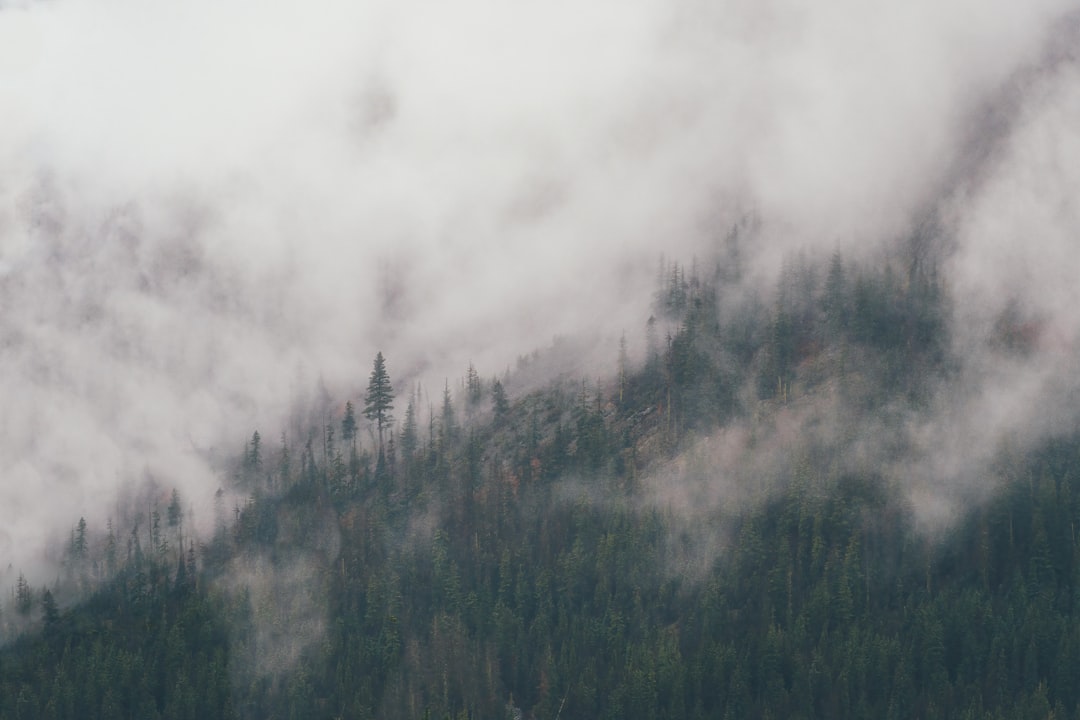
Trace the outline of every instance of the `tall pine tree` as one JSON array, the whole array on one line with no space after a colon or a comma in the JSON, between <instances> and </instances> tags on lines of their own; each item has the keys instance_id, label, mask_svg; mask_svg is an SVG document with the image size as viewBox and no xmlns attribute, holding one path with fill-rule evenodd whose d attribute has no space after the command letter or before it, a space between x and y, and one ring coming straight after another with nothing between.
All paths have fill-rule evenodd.
<instances>
[{"instance_id":1,"label":"tall pine tree","mask_svg":"<svg viewBox=\"0 0 1080 720\"><path fill-rule=\"evenodd\" d=\"M365 399L364 415L371 421L375 423L378 433L380 453L382 450L384 429L393 421L392 411L393 407L394 391L386 367L383 355L380 350L375 358Z\"/></svg>"}]
</instances>

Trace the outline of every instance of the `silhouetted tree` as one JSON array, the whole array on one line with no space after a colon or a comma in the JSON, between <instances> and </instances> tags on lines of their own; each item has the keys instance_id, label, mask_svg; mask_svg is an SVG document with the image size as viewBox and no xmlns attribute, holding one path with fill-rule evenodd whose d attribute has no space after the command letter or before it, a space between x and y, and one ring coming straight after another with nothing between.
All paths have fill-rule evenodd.
<instances>
[{"instance_id":1,"label":"silhouetted tree","mask_svg":"<svg viewBox=\"0 0 1080 720\"><path fill-rule=\"evenodd\" d=\"M419 441L418 434L418 429L415 414L415 403L414 398L410 397L406 410L405 418L401 433L401 445L405 462L410 462L418 446Z\"/></svg>"},{"instance_id":2,"label":"silhouetted tree","mask_svg":"<svg viewBox=\"0 0 1080 720\"><path fill-rule=\"evenodd\" d=\"M393 408L394 391L387 371L384 357L380 350L376 355L365 398L364 416L376 424L378 434L380 449L382 448L384 429L394 420L391 412Z\"/></svg>"},{"instance_id":3,"label":"silhouetted tree","mask_svg":"<svg viewBox=\"0 0 1080 720\"><path fill-rule=\"evenodd\" d=\"M51 590L46 587L42 591L41 597L45 630L49 631L55 628L59 622L60 615L58 607Z\"/></svg>"},{"instance_id":4,"label":"silhouetted tree","mask_svg":"<svg viewBox=\"0 0 1080 720\"><path fill-rule=\"evenodd\" d=\"M483 385L475 366L470 362L467 372L466 381L466 392L467 402L470 409L476 406L482 398L483 390Z\"/></svg>"},{"instance_id":5,"label":"silhouetted tree","mask_svg":"<svg viewBox=\"0 0 1080 720\"><path fill-rule=\"evenodd\" d=\"M20 615L27 616L30 612L33 602L33 591L24 575L20 572L17 580L15 597L16 603L16 610Z\"/></svg>"},{"instance_id":6,"label":"silhouetted tree","mask_svg":"<svg viewBox=\"0 0 1080 720\"><path fill-rule=\"evenodd\" d=\"M87 534L87 524L84 518L81 516L75 530L73 545L74 556L80 561L84 559L88 550L86 532Z\"/></svg>"},{"instance_id":7,"label":"silhouetted tree","mask_svg":"<svg viewBox=\"0 0 1080 720\"><path fill-rule=\"evenodd\" d=\"M496 419L502 419L510 412L510 407L506 392L502 383L497 377L492 382L492 406Z\"/></svg>"},{"instance_id":8,"label":"silhouetted tree","mask_svg":"<svg viewBox=\"0 0 1080 720\"><path fill-rule=\"evenodd\" d=\"M354 443L357 431L357 426L354 409L352 402L349 401L346 403L345 414L342 421L342 438L345 442L350 444Z\"/></svg>"},{"instance_id":9,"label":"silhouetted tree","mask_svg":"<svg viewBox=\"0 0 1080 720\"><path fill-rule=\"evenodd\" d=\"M182 536L183 511L180 497L178 491L174 488L171 493L170 502L167 508L167 526L172 529Z\"/></svg>"}]
</instances>

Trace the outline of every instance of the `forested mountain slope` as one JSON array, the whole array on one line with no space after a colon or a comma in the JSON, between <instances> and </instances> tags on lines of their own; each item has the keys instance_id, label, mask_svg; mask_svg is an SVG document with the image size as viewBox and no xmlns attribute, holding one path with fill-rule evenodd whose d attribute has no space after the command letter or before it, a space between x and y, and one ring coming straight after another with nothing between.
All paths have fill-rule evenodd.
<instances>
[{"instance_id":1,"label":"forested mountain slope","mask_svg":"<svg viewBox=\"0 0 1080 720\"><path fill-rule=\"evenodd\" d=\"M1080 718L1080 554L1077 550L1079 432L1070 426L1030 447L1001 448L971 490L943 489L947 518L922 506L902 471L916 443L904 429L935 410L958 382L947 294L930 263L891 259L863 266L839 257L790 259L774 294L756 295L724 263L706 271L664 264L640 363L622 351L602 380L562 376L529 393L516 393L513 374L488 382L472 368L430 415L409 389L392 390L393 348L376 361L367 397L342 401L340 413L299 442L270 443L256 432L228 476L213 538L186 537L181 499L167 489L147 489L151 513L99 529L74 526L63 576L47 588L16 587L0 618L11 641L0 655L0 718L844 718ZM1039 341L1037 325L1009 315L995 327L990 353L1020 357Z\"/></svg>"}]
</instances>

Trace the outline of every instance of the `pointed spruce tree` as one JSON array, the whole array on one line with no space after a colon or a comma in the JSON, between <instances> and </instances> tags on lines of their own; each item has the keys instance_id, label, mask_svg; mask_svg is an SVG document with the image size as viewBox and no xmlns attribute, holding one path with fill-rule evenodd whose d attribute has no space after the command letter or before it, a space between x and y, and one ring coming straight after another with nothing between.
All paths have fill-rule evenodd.
<instances>
[{"instance_id":1,"label":"pointed spruce tree","mask_svg":"<svg viewBox=\"0 0 1080 720\"><path fill-rule=\"evenodd\" d=\"M342 438L345 443L354 445L357 432L357 426L354 408L352 402L348 401L346 404L345 413L342 423Z\"/></svg>"},{"instance_id":2,"label":"pointed spruce tree","mask_svg":"<svg viewBox=\"0 0 1080 720\"><path fill-rule=\"evenodd\" d=\"M495 419L501 421L510 413L510 406L506 392L501 381L497 377L492 380L491 386L492 388L492 405Z\"/></svg>"},{"instance_id":3,"label":"pointed spruce tree","mask_svg":"<svg viewBox=\"0 0 1080 720\"><path fill-rule=\"evenodd\" d=\"M380 453L382 449L384 429L394 420L392 416L394 393L390 379L386 369L385 360L380 350L375 358L365 399L364 415L371 421L375 423L378 433Z\"/></svg>"},{"instance_id":4,"label":"pointed spruce tree","mask_svg":"<svg viewBox=\"0 0 1080 720\"><path fill-rule=\"evenodd\" d=\"M410 397L407 407L401 437L401 442L404 458L406 463L410 462L419 445L419 441L418 428L416 419L415 402L414 398Z\"/></svg>"}]
</instances>

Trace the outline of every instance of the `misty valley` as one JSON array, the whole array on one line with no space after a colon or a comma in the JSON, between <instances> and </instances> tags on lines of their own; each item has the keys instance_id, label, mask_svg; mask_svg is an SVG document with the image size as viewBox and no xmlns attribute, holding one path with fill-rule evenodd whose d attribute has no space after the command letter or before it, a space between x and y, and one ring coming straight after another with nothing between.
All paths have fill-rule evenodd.
<instances>
[{"instance_id":1,"label":"misty valley","mask_svg":"<svg viewBox=\"0 0 1080 720\"><path fill-rule=\"evenodd\" d=\"M802 252L784 257L775 286L763 292L743 279L735 232L714 259L689 263L660 261L651 308L597 374L551 370L559 344L520 358L517 367L488 377L471 365L434 392L395 380L394 347L356 363L358 395L325 398L302 416L303 433L251 427L248 442L221 458L210 533L197 531L189 498L152 478L128 486L105 525L71 517L69 535L55 550L56 576L41 585L20 574L0 606L0 718L567 718L1080 718L1080 485L1080 428L1064 422L1028 442L995 440L989 453L945 437L963 421L974 436L984 430L981 418L950 414L969 400L968 366L958 354L952 301L933 244L913 239L870 261ZM1013 304L995 320L978 351L988 362L1019 363L1043 351L1048 330Z\"/></svg>"}]
</instances>

